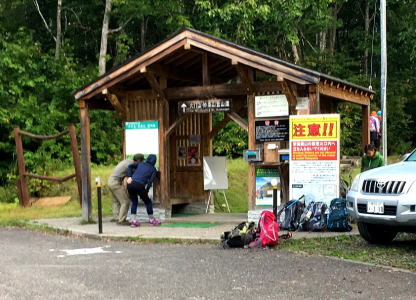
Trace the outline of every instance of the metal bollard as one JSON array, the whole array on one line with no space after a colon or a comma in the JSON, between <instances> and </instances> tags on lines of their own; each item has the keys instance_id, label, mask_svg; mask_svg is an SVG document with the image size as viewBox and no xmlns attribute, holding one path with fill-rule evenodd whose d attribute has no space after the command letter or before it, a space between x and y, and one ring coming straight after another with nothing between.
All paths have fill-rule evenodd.
<instances>
[{"instance_id":1,"label":"metal bollard","mask_svg":"<svg viewBox=\"0 0 416 300\"><path fill-rule=\"evenodd\" d=\"M100 177L96 177L97 196L98 206L98 224L99 234L101 234L103 233L102 228L102 208L101 191L101 182Z\"/></svg>"}]
</instances>

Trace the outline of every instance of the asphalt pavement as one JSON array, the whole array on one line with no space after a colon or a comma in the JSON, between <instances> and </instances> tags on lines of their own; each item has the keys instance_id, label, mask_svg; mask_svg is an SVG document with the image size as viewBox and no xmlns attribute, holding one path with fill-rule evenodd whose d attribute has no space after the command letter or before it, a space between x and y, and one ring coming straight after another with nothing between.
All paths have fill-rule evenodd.
<instances>
[{"instance_id":1,"label":"asphalt pavement","mask_svg":"<svg viewBox=\"0 0 416 300\"><path fill-rule=\"evenodd\" d=\"M215 245L117 242L60 235L14 228L0 228L0 299L200 299L391 299L415 299L416 291L416 274L392 269L317 256L289 252L277 249L222 249Z\"/></svg>"}]
</instances>

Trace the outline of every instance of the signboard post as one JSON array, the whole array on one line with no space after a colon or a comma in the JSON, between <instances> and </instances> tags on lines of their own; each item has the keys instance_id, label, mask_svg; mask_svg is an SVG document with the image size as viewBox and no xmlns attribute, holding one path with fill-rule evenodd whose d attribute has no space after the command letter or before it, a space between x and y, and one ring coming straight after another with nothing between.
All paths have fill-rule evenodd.
<instances>
[{"instance_id":1,"label":"signboard post","mask_svg":"<svg viewBox=\"0 0 416 300\"><path fill-rule=\"evenodd\" d=\"M304 195L307 203L314 201L321 201L329 204L332 199L339 197L339 171L340 149L340 118L339 114L328 114L324 115L302 115L290 116L290 160L289 169L290 185L289 187L290 199L297 199Z\"/></svg>"}]
</instances>

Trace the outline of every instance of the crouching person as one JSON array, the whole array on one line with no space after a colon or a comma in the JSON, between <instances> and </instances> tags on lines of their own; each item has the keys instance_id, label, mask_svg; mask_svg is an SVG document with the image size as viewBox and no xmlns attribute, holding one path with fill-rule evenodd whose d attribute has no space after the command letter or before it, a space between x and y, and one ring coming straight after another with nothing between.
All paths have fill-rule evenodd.
<instances>
[{"instance_id":1,"label":"crouching person","mask_svg":"<svg viewBox=\"0 0 416 300\"><path fill-rule=\"evenodd\" d=\"M147 212L149 219L149 223L156 226L161 224L153 215L153 209L152 202L148 195L148 193L156 176L156 168L154 167L156 162L156 155L150 154L144 163L137 163L131 164L128 168L128 172L127 187L130 199L132 203L131 206L131 219L130 224L133 228L139 226L139 222L137 218L138 195L145 204ZM133 172L134 167L136 170Z\"/></svg>"}]
</instances>

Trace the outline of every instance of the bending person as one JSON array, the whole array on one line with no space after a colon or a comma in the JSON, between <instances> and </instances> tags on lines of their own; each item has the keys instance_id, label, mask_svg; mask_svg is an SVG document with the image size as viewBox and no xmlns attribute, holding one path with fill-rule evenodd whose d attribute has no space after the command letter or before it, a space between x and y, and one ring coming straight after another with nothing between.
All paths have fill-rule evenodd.
<instances>
[{"instance_id":1,"label":"bending person","mask_svg":"<svg viewBox=\"0 0 416 300\"><path fill-rule=\"evenodd\" d=\"M141 154L134 154L133 160L127 159L119 162L111 174L108 180L108 187L112 195L112 203L113 221L116 221L118 225L129 225L129 222L126 220L129 206L130 206L130 200L125 187L123 183L124 178L128 176L128 166L134 163L138 163L144 161L144 156Z\"/></svg>"},{"instance_id":2,"label":"bending person","mask_svg":"<svg viewBox=\"0 0 416 300\"><path fill-rule=\"evenodd\" d=\"M152 154L149 155L144 163L137 163L131 164L128 168L128 174L129 178L127 180L128 185L127 186L128 192L132 203L131 208L131 220L130 224L133 228L139 226L139 222L137 218L137 213L138 195L145 204L149 220L150 225L158 225L162 224L153 216L153 209L152 202L148 195L148 193L156 176L156 168L154 167L156 162L156 156ZM133 168L136 168L135 172L133 174Z\"/></svg>"}]
</instances>

